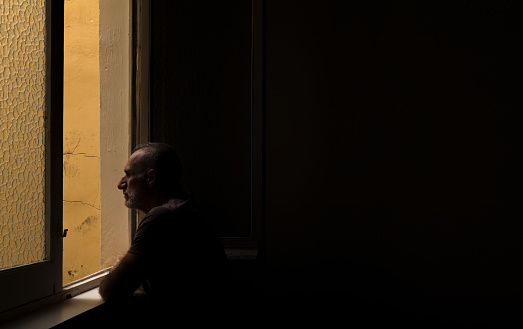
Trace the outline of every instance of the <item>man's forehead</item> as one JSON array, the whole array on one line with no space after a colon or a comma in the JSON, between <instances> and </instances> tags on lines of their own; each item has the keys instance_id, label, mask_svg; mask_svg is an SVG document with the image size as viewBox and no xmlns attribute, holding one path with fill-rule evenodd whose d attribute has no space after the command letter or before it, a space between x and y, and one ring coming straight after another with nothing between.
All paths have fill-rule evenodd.
<instances>
[{"instance_id":1,"label":"man's forehead","mask_svg":"<svg viewBox=\"0 0 523 329\"><path fill-rule=\"evenodd\" d=\"M142 150L137 150L139 151L134 152L129 158L124 169L125 171L129 171L133 166L140 158L141 157L143 152L140 151Z\"/></svg>"}]
</instances>

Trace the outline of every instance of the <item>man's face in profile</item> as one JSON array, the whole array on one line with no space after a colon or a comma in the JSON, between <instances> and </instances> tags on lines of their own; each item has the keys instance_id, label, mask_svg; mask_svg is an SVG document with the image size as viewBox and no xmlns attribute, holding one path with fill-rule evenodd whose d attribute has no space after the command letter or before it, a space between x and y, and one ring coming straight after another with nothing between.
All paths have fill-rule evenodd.
<instances>
[{"instance_id":1,"label":"man's face in profile","mask_svg":"<svg viewBox=\"0 0 523 329\"><path fill-rule=\"evenodd\" d=\"M145 173L139 171L139 166L135 165L143 153L139 150L130 156L124 169L125 174L118 183L118 188L122 190L124 194L126 206L131 209L142 209L144 198L147 183L145 177Z\"/></svg>"}]
</instances>

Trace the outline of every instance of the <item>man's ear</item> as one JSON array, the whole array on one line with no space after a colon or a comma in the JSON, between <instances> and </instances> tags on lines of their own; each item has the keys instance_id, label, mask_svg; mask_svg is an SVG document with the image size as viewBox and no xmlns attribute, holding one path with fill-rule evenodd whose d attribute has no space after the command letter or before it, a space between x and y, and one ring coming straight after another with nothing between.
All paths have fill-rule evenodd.
<instances>
[{"instance_id":1,"label":"man's ear","mask_svg":"<svg viewBox=\"0 0 523 329\"><path fill-rule=\"evenodd\" d=\"M147 174L147 183L149 187L151 187L155 186L156 182L157 174L155 169L150 169Z\"/></svg>"}]
</instances>

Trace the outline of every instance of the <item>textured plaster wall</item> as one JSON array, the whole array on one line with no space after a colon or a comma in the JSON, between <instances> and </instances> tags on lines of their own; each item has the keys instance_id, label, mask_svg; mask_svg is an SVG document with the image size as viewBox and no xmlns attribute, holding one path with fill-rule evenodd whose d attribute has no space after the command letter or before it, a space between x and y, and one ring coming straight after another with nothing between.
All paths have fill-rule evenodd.
<instances>
[{"instance_id":1,"label":"textured plaster wall","mask_svg":"<svg viewBox=\"0 0 523 329\"><path fill-rule=\"evenodd\" d=\"M63 211L64 229L68 229L68 235L63 241L63 280L65 284L100 270L100 109L100 93L98 44L99 26L98 1L86 0L69 0L64 2L64 151L63 160L64 190Z\"/></svg>"}]
</instances>

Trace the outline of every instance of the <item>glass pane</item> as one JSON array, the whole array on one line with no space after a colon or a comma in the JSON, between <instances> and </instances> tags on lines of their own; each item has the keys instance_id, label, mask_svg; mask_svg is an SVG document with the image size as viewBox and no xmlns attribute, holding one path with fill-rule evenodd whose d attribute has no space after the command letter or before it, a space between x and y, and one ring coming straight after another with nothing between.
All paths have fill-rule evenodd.
<instances>
[{"instance_id":1,"label":"glass pane","mask_svg":"<svg viewBox=\"0 0 523 329\"><path fill-rule=\"evenodd\" d=\"M0 253L0 269L27 264L44 260L46 255L45 186L45 166L46 54L46 29L45 0L0 0L0 51L1 55L0 70L0 237L1 244Z\"/></svg>"}]
</instances>

